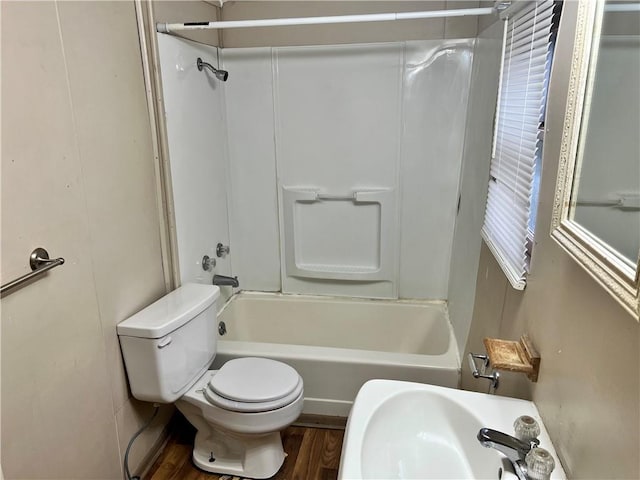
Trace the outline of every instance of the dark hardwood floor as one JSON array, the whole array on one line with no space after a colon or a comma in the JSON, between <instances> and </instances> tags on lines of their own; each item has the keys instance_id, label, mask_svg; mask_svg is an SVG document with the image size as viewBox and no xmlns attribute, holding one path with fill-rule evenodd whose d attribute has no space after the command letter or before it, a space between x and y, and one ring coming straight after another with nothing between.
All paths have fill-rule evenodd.
<instances>
[{"instance_id":1,"label":"dark hardwood floor","mask_svg":"<svg viewBox=\"0 0 640 480\"><path fill-rule=\"evenodd\" d=\"M337 476L343 439L344 431L338 429L316 428L292 426L282 432L284 450L288 455L278 473L271 478L274 480L335 480ZM235 479L240 478L204 472L193 465L191 459L192 447L195 434L195 430L179 413L172 423L172 434L166 446L146 476L144 480L218 480L222 478Z\"/></svg>"}]
</instances>

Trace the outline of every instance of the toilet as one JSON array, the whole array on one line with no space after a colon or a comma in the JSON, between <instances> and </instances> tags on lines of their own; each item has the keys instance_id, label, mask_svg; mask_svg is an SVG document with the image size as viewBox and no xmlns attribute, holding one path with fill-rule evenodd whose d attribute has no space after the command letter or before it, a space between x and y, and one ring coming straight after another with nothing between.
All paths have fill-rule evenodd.
<instances>
[{"instance_id":1,"label":"toilet","mask_svg":"<svg viewBox=\"0 0 640 480\"><path fill-rule=\"evenodd\" d=\"M210 472L259 479L271 477L280 469L285 457L280 432L295 421L302 411L304 393L302 379L295 369L283 363L269 359L249 357L230 360L218 370L208 370L217 352L217 301L220 289L214 285L185 284L116 326L133 397L140 400L158 403L175 403L177 407L197 430L193 452L193 462L201 469Z\"/></svg>"}]
</instances>

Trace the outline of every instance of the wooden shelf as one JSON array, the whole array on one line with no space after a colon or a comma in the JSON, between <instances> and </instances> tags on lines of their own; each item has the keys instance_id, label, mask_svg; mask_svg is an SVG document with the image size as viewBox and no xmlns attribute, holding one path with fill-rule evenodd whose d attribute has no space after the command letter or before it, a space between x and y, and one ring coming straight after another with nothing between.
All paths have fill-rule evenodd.
<instances>
[{"instance_id":1,"label":"wooden shelf","mask_svg":"<svg viewBox=\"0 0 640 480\"><path fill-rule=\"evenodd\" d=\"M484 338L484 343L491 365L494 369L513 372L518 372L525 373L531 381L536 382L538 377L540 360L540 356L531 343L527 335L523 335L519 341L510 341L492 338Z\"/></svg>"}]
</instances>

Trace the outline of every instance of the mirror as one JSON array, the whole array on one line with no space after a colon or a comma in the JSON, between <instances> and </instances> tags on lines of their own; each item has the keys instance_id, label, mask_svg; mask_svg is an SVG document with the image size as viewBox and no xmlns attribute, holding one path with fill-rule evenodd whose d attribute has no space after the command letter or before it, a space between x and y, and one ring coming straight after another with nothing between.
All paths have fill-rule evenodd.
<instances>
[{"instance_id":1,"label":"mirror","mask_svg":"<svg viewBox=\"0 0 640 480\"><path fill-rule=\"evenodd\" d=\"M578 9L578 19L573 54L556 195L551 235L638 320L638 265L640 246L640 3L628 1L581 0Z\"/></svg>"}]
</instances>

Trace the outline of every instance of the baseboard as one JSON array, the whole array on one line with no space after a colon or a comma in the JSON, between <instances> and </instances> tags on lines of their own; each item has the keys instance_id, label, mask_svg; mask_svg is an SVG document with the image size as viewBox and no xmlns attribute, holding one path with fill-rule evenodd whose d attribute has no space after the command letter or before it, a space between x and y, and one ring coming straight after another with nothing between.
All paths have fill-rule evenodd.
<instances>
[{"instance_id":1,"label":"baseboard","mask_svg":"<svg viewBox=\"0 0 640 480\"><path fill-rule=\"evenodd\" d=\"M296 426L311 428L320 428L342 430L346 429L347 418L340 416L319 415L311 414L307 414L303 413L296 421L293 425Z\"/></svg>"},{"instance_id":2,"label":"baseboard","mask_svg":"<svg viewBox=\"0 0 640 480\"><path fill-rule=\"evenodd\" d=\"M335 400L331 399L322 398L304 397L303 414L319 415L341 417L348 417L350 411L353 405L352 401Z\"/></svg>"}]
</instances>

